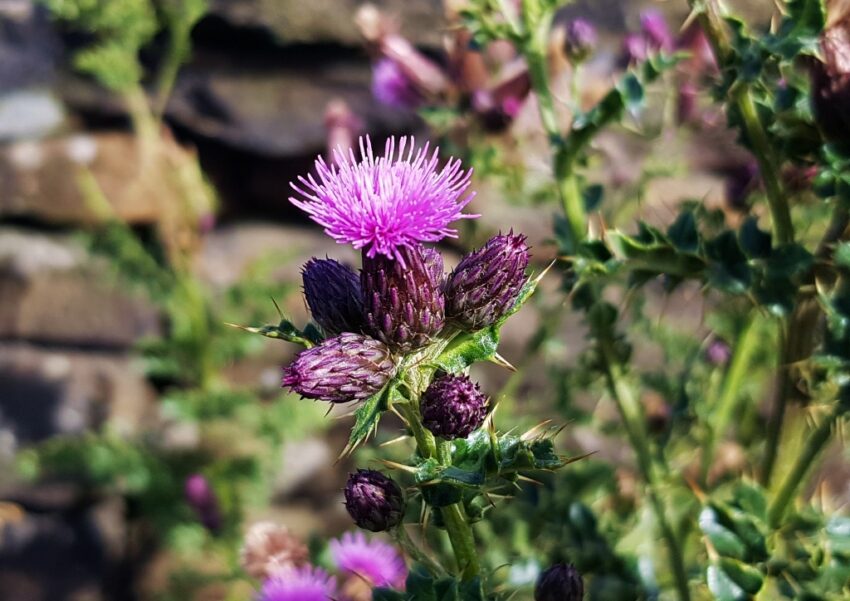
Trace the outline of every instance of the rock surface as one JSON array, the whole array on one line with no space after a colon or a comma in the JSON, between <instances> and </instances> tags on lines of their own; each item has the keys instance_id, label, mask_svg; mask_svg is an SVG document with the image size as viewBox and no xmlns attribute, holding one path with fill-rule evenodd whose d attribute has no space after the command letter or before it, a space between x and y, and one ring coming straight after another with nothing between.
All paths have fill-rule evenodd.
<instances>
[{"instance_id":1,"label":"rock surface","mask_svg":"<svg viewBox=\"0 0 850 601\"><path fill-rule=\"evenodd\" d=\"M140 337L157 334L160 326L157 312L145 302L120 292L115 285L110 286L103 266L98 267L68 236L37 233L19 228L0 227L0 339L22 340L46 344L98 348L130 348Z\"/></svg>"}]
</instances>

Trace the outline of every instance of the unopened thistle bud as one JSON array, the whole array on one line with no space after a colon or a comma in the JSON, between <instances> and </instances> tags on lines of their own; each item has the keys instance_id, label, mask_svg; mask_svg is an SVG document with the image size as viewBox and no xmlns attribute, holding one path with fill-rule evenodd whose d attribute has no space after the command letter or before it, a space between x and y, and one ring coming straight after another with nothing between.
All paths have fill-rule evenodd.
<instances>
[{"instance_id":1,"label":"unopened thistle bud","mask_svg":"<svg viewBox=\"0 0 850 601\"><path fill-rule=\"evenodd\" d=\"M573 63L581 63L591 55L595 48L597 41L597 33L595 28L587 19L577 18L570 22L566 28L564 44L564 49L567 56Z\"/></svg>"},{"instance_id":2,"label":"unopened thistle bud","mask_svg":"<svg viewBox=\"0 0 850 601\"><path fill-rule=\"evenodd\" d=\"M288 387L303 397L337 403L363 400L379 392L394 374L395 366L388 348L382 342L359 334L343 333L301 353L284 371L283 385Z\"/></svg>"},{"instance_id":3,"label":"unopened thistle bud","mask_svg":"<svg viewBox=\"0 0 850 601\"><path fill-rule=\"evenodd\" d=\"M354 270L332 259L319 259L313 258L305 264L302 271L304 294L314 320L328 336L332 336L345 332L359 333L364 327L363 307L359 276Z\"/></svg>"},{"instance_id":4,"label":"unopened thistle bud","mask_svg":"<svg viewBox=\"0 0 850 601\"><path fill-rule=\"evenodd\" d=\"M213 489L206 477L201 474L193 474L188 476L184 484L184 493L187 503L193 510L201 523L212 532L217 532L221 527L221 515L217 498Z\"/></svg>"},{"instance_id":5,"label":"unopened thistle bud","mask_svg":"<svg viewBox=\"0 0 850 601\"><path fill-rule=\"evenodd\" d=\"M536 582L534 597L535 601L582 601L584 589L582 576L571 564L556 564L542 573Z\"/></svg>"},{"instance_id":6,"label":"unopened thistle bud","mask_svg":"<svg viewBox=\"0 0 850 601\"><path fill-rule=\"evenodd\" d=\"M448 440L466 437L481 426L487 414L487 399L480 391L478 385L465 376L446 375L433 381L422 396L420 410L424 426L435 435Z\"/></svg>"},{"instance_id":7,"label":"unopened thistle bud","mask_svg":"<svg viewBox=\"0 0 850 601\"><path fill-rule=\"evenodd\" d=\"M408 352L428 345L443 327L445 319L445 303L442 287L442 260L438 252L418 246L399 248L402 261L381 255L370 257L364 252L361 280L364 299L367 328L370 333L394 350Z\"/></svg>"},{"instance_id":8,"label":"unopened thistle bud","mask_svg":"<svg viewBox=\"0 0 850 601\"><path fill-rule=\"evenodd\" d=\"M494 236L481 248L466 255L451 274L446 287L446 312L449 319L468 330L477 330L493 324L506 315L515 303L526 280L525 270L530 259L524 236L511 234Z\"/></svg>"},{"instance_id":9,"label":"unopened thistle bud","mask_svg":"<svg viewBox=\"0 0 850 601\"><path fill-rule=\"evenodd\" d=\"M350 475L344 490L345 504L347 510L358 527L374 532L386 531L398 525L404 517L404 501L401 489L394 481L380 472L366 469L361 469Z\"/></svg>"}]
</instances>

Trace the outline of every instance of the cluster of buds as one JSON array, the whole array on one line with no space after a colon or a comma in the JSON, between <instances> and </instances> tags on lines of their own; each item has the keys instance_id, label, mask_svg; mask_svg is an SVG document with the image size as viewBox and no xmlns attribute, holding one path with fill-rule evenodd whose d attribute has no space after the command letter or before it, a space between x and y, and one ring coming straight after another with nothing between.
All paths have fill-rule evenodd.
<instances>
[{"instance_id":1,"label":"cluster of buds","mask_svg":"<svg viewBox=\"0 0 850 601\"><path fill-rule=\"evenodd\" d=\"M442 258L437 251L418 244L400 248L398 258L377 254L371 257L364 251L362 269L359 276L353 269L331 259L311 259L303 268L304 293L315 322L327 337L321 344L303 351L285 370L283 384L303 397L335 403L362 401L379 392L395 375L403 357L435 343L445 331L476 331L499 322L514 305L526 280L525 271L530 257L524 236L510 233L493 237L481 248L466 255L448 276L444 275ZM457 400L471 396L465 391L448 394L445 402L461 406ZM441 429L453 432L458 428L446 417L442 426L434 425L437 435ZM482 406L469 410L480 426ZM463 387L461 378L450 380L453 387ZM434 419L444 413L437 408L428 414Z\"/></svg>"}]
</instances>

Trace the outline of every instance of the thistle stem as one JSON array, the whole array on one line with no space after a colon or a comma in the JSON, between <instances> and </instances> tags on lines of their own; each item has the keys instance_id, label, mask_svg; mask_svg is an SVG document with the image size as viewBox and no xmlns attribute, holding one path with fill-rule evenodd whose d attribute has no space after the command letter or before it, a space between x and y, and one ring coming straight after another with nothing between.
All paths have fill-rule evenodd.
<instances>
[{"instance_id":1,"label":"thistle stem","mask_svg":"<svg viewBox=\"0 0 850 601\"><path fill-rule=\"evenodd\" d=\"M467 521L464 509L459 502L440 509L444 525L453 549L457 566L463 581L469 581L480 575L480 568L472 530ZM411 401L396 405L407 422L415 438L419 452L424 458L438 458L437 444L435 438L422 424L418 409Z\"/></svg>"},{"instance_id":2,"label":"thistle stem","mask_svg":"<svg viewBox=\"0 0 850 601\"><path fill-rule=\"evenodd\" d=\"M773 528L778 528L789 506L800 488L807 480L807 475L819 456L830 440L833 426L843 414L844 410L840 402L836 402L829 413L816 427L807 438L805 446L782 483L768 510L768 523Z\"/></svg>"},{"instance_id":3,"label":"thistle stem","mask_svg":"<svg viewBox=\"0 0 850 601\"><path fill-rule=\"evenodd\" d=\"M610 340L600 338L599 345L604 363L605 376L608 392L616 403L632 447L636 454L639 468L645 482L650 505L666 544L676 586L680 601L690 601L690 594L687 574L680 543L668 519L666 507L657 489L658 481L657 469L652 457L648 435L641 405L623 381L622 369L615 356Z\"/></svg>"},{"instance_id":4,"label":"thistle stem","mask_svg":"<svg viewBox=\"0 0 850 601\"><path fill-rule=\"evenodd\" d=\"M392 535L397 544L414 560L424 566L435 576L445 576L445 570L411 539L403 523L392 531Z\"/></svg>"},{"instance_id":5,"label":"thistle stem","mask_svg":"<svg viewBox=\"0 0 850 601\"><path fill-rule=\"evenodd\" d=\"M553 151L553 171L566 218L574 241L577 243L584 238L587 227L583 200L578 180L574 171L575 153L570 151L560 131L554 99L551 90L546 49L552 15L547 11L540 15L528 2L523 2L523 18L525 34L521 49L526 60L532 88L537 100L541 121Z\"/></svg>"}]
</instances>

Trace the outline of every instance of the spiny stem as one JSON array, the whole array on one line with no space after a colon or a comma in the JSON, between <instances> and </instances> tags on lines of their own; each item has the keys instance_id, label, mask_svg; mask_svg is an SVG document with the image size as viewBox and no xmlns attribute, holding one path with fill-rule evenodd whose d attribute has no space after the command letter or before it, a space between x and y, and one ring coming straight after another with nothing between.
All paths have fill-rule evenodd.
<instances>
[{"instance_id":1,"label":"spiny stem","mask_svg":"<svg viewBox=\"0 0 850 601\"><path fill-rule=\"evenodd\" d=\"M680 543L667 517L667 510L657 490L657 476L655 463L651 455L650 444L642 409L638 401L623 381L622 368L617 360L610 340L600 338L599 345L605 366L605 375L608 391L618 408L630 442L637 456L638 466L644 479L651 508L659 525L662 536L666 543L678 594L681 601L689 601L690 595L687 574Z\"/></svg>"},{"instance_id":2,"label":"spiny stem","mask_svg":"<svg viewBox=\"0 0 850 601\"><path fill-rule=\"evenodd\" d=\"M836 402L830 411L810 434L802 451L784 480L780 488L769 507L768 514L768 523L773 528L777 528L781 523L782 519L801 486L807 481L806 477L822 451L830 440L833 427L845 411L840 402Z\"/></svg>"},{"instance_id":3,"label":"spiny stem","mask_svg":"<svg viewBox=\"0 0 850 601\"><path fill-rule=\"evenodd\" d=\"M467 521L463 507L459 502L440 509L443 522L454 552L455 558L462 580L467 581L472 580L480 574L480 568L472 530ZM407 422L415 438L419 452L424 458L438 458L436 439L422 424L418 408L410 401L396 405Z\"/></svg>"},{"instance_id":4,"label":"spiny stem","mask_svg":"<svg viewBox=\"0 0 850 601\"><path fill-rule=\"evenodd\" d=\"M399 524L399 526L393 530L391 534L398 545L403 548L412 559L426 567L433 575L439 577L445 575L445 570L410 538L404 524Z\"/></svg>"}]
</instances>

